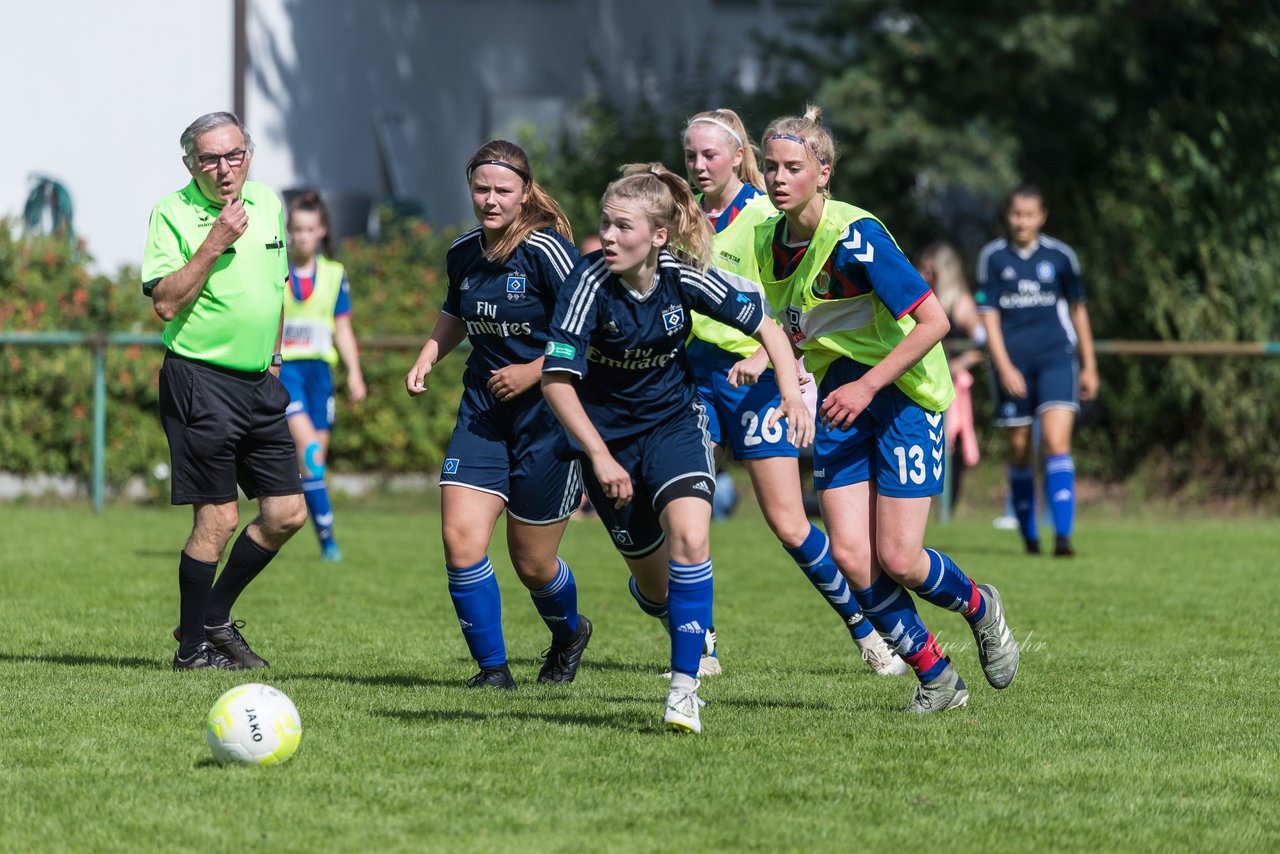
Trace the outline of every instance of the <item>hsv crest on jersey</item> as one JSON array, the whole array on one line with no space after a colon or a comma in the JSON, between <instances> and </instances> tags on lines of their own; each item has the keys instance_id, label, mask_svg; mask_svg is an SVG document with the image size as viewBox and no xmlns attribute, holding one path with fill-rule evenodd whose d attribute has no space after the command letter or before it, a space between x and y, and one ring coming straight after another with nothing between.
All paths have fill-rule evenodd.
<instances>
[{"instance_id":1,"label":"hsv crest on jersey","mask_svg":"<svg viewBox=\"0 0 1280 854\"><path fill-rule=\"evenodd\" d=\"M1046 283L1052 283L1056 277L1056 269L1052 263L1046 260L1040 262L1037 266L1037 276L1040 281Z\"/></svg>"},{"instance_id":2,"label":"hsv crest on jersey","mask_svg":"<svg viewBox=\"0 0 1280 854\"><path fill-rule=\"evenodd\" d=\"M506 291L508 300L520 299L524 298L526 294L527 279L525 275L519 274L513 274L507 276L506 285Z\"/></svg>"},{"instance_id":3,"label":"hsv crest on jersey","mask_svg":"<svg viewBox=\"0 0 1280 854\"><path fill-rule=\"evenodd\" d=\"M449 458L444 461L442 470L444 474L457 474L459 467L459 459L455 458Z\"/></svg>"},{"instance_id":4,"label":"hsv crest on jersey","mask_svg":"<svg viewBox=\"0 0 1280 854\"><path fill-rule=\"evenodd\" d=\"M669 334L679 333L682 329L684 324L684 311L683 306L677 305L672 305L662 311L662 316L665 328Z\"/></svg>"}]
</instances>

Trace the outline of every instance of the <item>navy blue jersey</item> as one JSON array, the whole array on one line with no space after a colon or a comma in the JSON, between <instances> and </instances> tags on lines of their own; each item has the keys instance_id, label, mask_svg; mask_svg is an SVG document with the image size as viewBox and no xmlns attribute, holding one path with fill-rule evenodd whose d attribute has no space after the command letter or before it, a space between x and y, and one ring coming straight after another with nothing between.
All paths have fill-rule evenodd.
<instances>
[{"instance_id":1,"label":"navy blue jersey","mask_svg":"<svg viewBox=\"0 0 1280 854\"><path fill-rule=\"evenodd\" d=\"M478 226L456 239L447 254L448 289L442 312L463 320L473 349L466 366L473 377L487 382L491 371L513 364L529 363L541 357L547 341L548 324L560 289L579 255L575 247L559 234L549 229L534 231L503 264L494 263L483 256L483 229Z\"/></svg>"},{"instance_id":2,"label":"navy blue jersey","mask_svg":"<svg viewBox=\"0 0 1280 854\"><path fill-rule=\"evenodd\" d=\"M713 269L701 274L664 250L660 253L656 283L642 298L607 269L600 250L581 257L558 297L543 372L562 371L579 377L578 392L591 421L606 442L636 436L672 419L687 416L697 395L685 352L692 310L713 317L748 334L754 334L766 315L758 287L732 274Z\"/></svg>"},{"instance_id":3,"label":"navy blue jersey","mask_svg":"<svg viewBox=\"0 0 1280 854\"><path fill-rule=\"evenodd\" d=\"M980 312L997 312L1006 348L1011 358L1018 362L1033 359L1041 353L1060 353L1074 349L1076 337L1068 312L1069 303L1083 301L1085 297L1077 258L1073 250L1063 242L1041 235L1029 252L1024 253L1002 238L985 245L979 256L975 297Z\"/></svg>"}]
</instances>

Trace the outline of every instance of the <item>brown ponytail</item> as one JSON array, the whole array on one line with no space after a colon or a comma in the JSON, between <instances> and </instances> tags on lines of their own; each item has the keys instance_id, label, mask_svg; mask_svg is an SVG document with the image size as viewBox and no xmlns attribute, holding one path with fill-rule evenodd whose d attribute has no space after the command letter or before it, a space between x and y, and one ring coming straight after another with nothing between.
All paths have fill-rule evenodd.
<instances>
[{"instance_id":1,"label":"brown ponytail","mask_svg":"<svg viewBox=\"0 0 1280 854\"><path fill-rule=\"evenodd\" d=\"M517 145L505 140L493 140L482 146L468 161L465 174L469 183L477 167L488 164L497 164L509 169L520 177L525 187L525 194L517 216L494 246L486 247L485 257L496 263L502 263L509 259L519 245L535 231L542 229L554 229L572 244L574 240L571 225L559 205L533 178L525 152Z\"/></svg>"}]
</instances>

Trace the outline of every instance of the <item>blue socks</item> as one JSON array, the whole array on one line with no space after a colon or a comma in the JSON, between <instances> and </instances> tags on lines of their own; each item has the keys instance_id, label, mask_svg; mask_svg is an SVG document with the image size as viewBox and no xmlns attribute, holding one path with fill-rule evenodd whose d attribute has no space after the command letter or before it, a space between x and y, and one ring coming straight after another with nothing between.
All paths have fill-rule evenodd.
<instances>
[{"instance_id":1,"label":"blue socks","mask_svg":"<svg viewBox=\"0 0 1280 854\"><path fill-rule=\"evenodd\" d=\"M786 549L809 581L843 620L853 636L858 639L866 638L875 630L864 617L845 580L831 557L828 538L822 530L811 524L809 534L799 547Z\"/></svg>"},{"instance_id":2,"label":"blue socks","mask_svg":"<svg viewBox=\"0 0 1280 854\"><path fill-rule=\"evenodd\" d=\"M1069 537L1072 533L1075 506L1074 467L1072 454L1061 454L1048 457L1045 461L1045 489L1048 502L1051 509L1056 534L1060 537Z\"/></svg>"},{"instance_id":3,"label":"blue socks","mask_svg":"<svg viewBox=\"0 0 1280 854\"><path fill-rule=\"evenodd\" d=\"M1038 543L1039 539L1036 517L1034 477L1031 468L1008 466L1008 475L1014 511L1024 540Z\"/></svg>"},{"instance_id":4,"label":"blue socks","mask_svg":"<svg viewBox=\"0 0 1280 854\"><path fill-rule=\"evenodd\" d=\"M334 519L323 473L319 477L305 476L302 481L304 497L310 517L317 534L322 549L329 543L334 541Z\"/></svg>"},{"instance_id":5,"label":"blue socks","mask_svg":"<svg viewBox=\"0 0 1280 854\"><path fill-rule=\"evenodd\" d=\"M924 548L931 566L924 582L912 589L914 593L927 602L962 614L973 625L985 616L985 605L975 583L960 569L949 556L933 549Z\"/></svg>"},{"instance_id":6,"label":"blue socks","mask_svg":"<svg viewBox=\"0 0 1280 854\"><path fill-rule=\"evenodd\" d=\"M577 595L575 579L568 565L558 557L558 573L548 585L538 590L530 590L530 594L535 607L550 630L554 640L563 643L572 640L578 628L579 617L577 609Z\"/></svg>"},{"instance_id":7,"label":"blue socks","mask_svg":"<svg viewBox=\"0 0 1280 854\"><path fill-rule=\"evenodd\" d=\"M854 593L866 617L913 669L921 682L932 681L946 668L946 661L930 632L919 617L910 594L885 573L881 573L880 577L869 587Z\"/></svg>"},{"instance_id":8,"label":"blue socks","mask_svg":"<svg viewBox=\"0 0 1280 854\"><path fill-rule=\"evenodd\" d=\"M501 622L501 596L492 565L487 557L469 567L456 568L447 566L448 587L463 634L471 654L481 668L499 666L507 661Z\"/></svg>"},{"instance_id":9,"label":"blue socks","mask_svg":"<svg viewBox=\"0 0 1280 854\"><path fill-rule=\"evenodd\" d=\"M705 642L705 634L711 623L713 592L712 563L708 560L699 564L689 565L669 562L669 589L667 607L671 627L672 647L671 665L673 673L681 673L696 679Z\"/></svg>"},{"instance_id":10,"label":"blue socks","mask_svg":"<svg viewBox=\"0 0 1280 854\"><path fill-rule=\"evenodd\" d=\"M658 603L648 599L639 591L637 583L634 577L629 577L629 591L642 611L648 615L666 623L668 616L668 603Z\"/></svg>"}]
</instances>

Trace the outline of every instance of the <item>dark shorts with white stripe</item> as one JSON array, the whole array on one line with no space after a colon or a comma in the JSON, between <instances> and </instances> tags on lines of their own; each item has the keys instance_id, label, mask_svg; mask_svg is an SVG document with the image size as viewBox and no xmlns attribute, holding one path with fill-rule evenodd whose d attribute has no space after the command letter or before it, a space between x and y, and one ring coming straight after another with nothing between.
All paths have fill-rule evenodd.
<instances>
[{"instance_id":1,"label":"dark shorts with white stripe","mask_svg":"<svg viewBox=\"0 0 1280 854\"><path fill-rule=\"evenodd\" d=\"M460 486L496 495L506 500L509 516L533 524L548 524L565 519L577 509L583 489L579 461L557 458L556 449L564 445L564 431L536 386L509 402L498 402L481 381L467 373L457 419L443 463L440 484Z\"/></svg>"},{"instance_id":2,"label":"dark shorts with white stripe","mask_svg":"<svg viewBox=\"0 0 1280 854\"><path fill-rule=\"evenodd\" d=\"M661 545L665 537L659 522L660 514L675 498L696 497L712 502L715 488L714 465L705 412L701 404L695 404L694 411L644 434L609 444L610 453L632 478L634 491L632 501L622 508L614 509L615 500L605 496L589 462L583 461L583 479L587 494L619 553L626 557L637 558L650 554Z\"/></svg>"}]
</instances>

